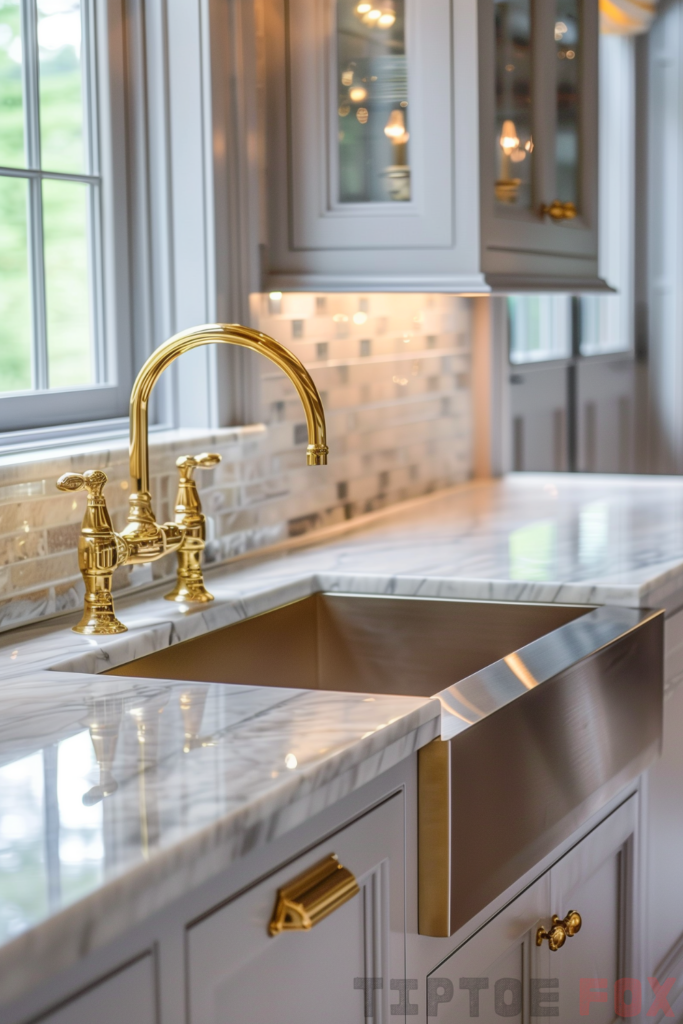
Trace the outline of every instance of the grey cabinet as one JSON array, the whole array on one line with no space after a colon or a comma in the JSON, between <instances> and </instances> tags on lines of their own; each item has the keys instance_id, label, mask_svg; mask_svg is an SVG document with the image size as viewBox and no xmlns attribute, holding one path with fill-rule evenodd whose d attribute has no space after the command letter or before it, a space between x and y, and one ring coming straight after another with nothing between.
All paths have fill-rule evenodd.
<instances>
[{"instance_id":1,"label":"grey cabinet","mask_svg":"<svg viewBox=\"0 0 683 1024\"><path fill-rule=\"evenodd\" d=\"M405 879L403 794L398 794L293 862L187 929L189 1014L193 1024L239 1024L277 1020L316 1024L323 1020L332 1024L361 1024L366 1018L389 1019L390 979L403 979L405 951L404 896ZM334 852L355 877L360 891L308 931L285 931L272 937L268 928L280 889Z\"/></svg>"},{"instance_id":2,"label":"grey cabinet","mask_svg":"<svg viewBox=\"0 0 683 1024\"><path fill-rule=\"evenodd\" d=\"M493 287L565 290L603 287L598 275L598 0L479 0L479 55L481 226L481 264L487 279Z\"/></svg>"},{"instance_id":3,"label":"grey cabinet","mask_svg":"<svg viewBox=\"0 0 683 1024\"><path fill-rule=\"evenodd\" d=\"M271 290L325 290L486 292L490 286L564 290L597 283L597 0L297 0L262 0L266 207L264 286Z\"/></svg>"},{"instance_id":4,"label":"grey cabinet","mask_svg":"<svg viewBox=\"0 0 683 1024\"><path fill-rule=\"evenodd\" d=\"M476 0L377 0L264 0L268 227L266 286L285 289L481 291L486 288L478 263L476 49L477 41Z\"/></svg>"},{"instance_id":5,"label":"grey cabinet","mask_svg":"<svg viewBox=\"0 0 683 1024\"><path fill-rule=\"evenodd\" d=\"M590 1020L611 1024L629 1001L628 995L621 1004L621 991L615 988L617 980L636 976L636 941L637 936L635 850L637 822L636 798L629 799L432 972L427 982L427 1014L458 1022L476 1016L490 1024L503 1017L526 1022L540 1016L552 1016L565 1024L574 1024L589 1008ZM547 937L538 944L538 934L551 932L553 913L563 921L572 910L581 915L580 929L565 939L559 948L551 949Z\"/></svg>"},{"instance_id":6,"label":"grey cabinet","mask_svg":"<svg viewBox=\"0 0 683 1024\"><path fill-rule=\"evenodd\" d=\"M153 956L149 954L115 972L107 978L95 983L85 991L73 997L51 1012L38 1018L34 1024L119 1024L126 1021L130 1024L157 1024L158 1014L156 1003L156 983Z\"/></svg>"}]
</instances>

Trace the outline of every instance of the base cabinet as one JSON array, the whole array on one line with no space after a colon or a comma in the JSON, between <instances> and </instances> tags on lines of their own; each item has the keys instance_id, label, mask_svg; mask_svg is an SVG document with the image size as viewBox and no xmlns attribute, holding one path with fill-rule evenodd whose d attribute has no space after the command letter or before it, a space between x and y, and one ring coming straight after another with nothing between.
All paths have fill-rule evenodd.
<instances>
[{"instance_id":1,"label":"base cabinet","mask_svg":"<svg viewBox=\"0 0 683 1024\"><path fill-rule=\"evenodd\" d=\"M189 1005L192 1024L247 1024L277 1020L307 1024L360 1024L368 1018L385 1021L389 1019L390 979L404 977L405 934L404 915L404 819L403 796L399 794L188 929ZM280 888L332 853L354 874L361 891L308 931L285 931L272 937L267 930Z\"/></svg>"},{"instance_id":2,"label":"base cabinet","mask_svg":"<svg viewBox=\"0 0 683 1024\"><path fill-rule=\"evenodd\" d=\"M72 998L51 1012L34 1020L32 1024L101 1024L157 1024L156 987L153 956L148 954Z\"/></svg>"},{"instance_id":3,"label":"base cabinet","mask_svg":"<svg viewBox=\"0 0 683 1024\"><path fill-rule=\"evenodd\" d=\"M620 1018L619 1011L630 1008L628 993L620 1003L619 979L638 977L634 946L634 850L637 819L635 797L630 798L444 962L427 979L427 1016L460 1023L474 1017L491 1024L503 1017L525 1022L540 1016L555 1017L558 1021L573 1024L583 1015L600 1024L608 1024ZM581 928L553 950L547 937L537 943L538 933L551 932L553 915L564 920L570 911L579 911Z\"/></svg>"}]
</instances>

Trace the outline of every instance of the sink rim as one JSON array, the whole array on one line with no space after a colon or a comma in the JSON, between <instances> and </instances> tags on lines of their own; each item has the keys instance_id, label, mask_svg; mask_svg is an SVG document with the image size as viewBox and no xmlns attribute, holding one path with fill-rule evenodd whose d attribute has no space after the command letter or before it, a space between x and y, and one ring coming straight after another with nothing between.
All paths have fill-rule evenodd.
<instances>
[{"instance_id":1,"label":"sink rim","mask_svg":"<svg viewBox=\"0 0 683 1024\"><path fill-rule=\"evenodd\" d=\"M438 699L441 705L441 736L444 740L452 738L506 705L623 636L653 617L665 614L662 610L606 605L585 605L567 602L539 602L423 595L372 593L321 587L313 590L199 634L189 639L197 639L233 625L263 617L317 595L368 599L397 602L408 601L436 604L558 608L571 608L581 612L575 619L556 627L530 643L515 649L503 658L494 660L490 664L423 699ZM92 653L88 651L68 662L50 666L51 670L92 673ZM99 675L139 660L143 655L111 664L110 654L104 650L105 660L97 666ZM165 677L141 677L132 673L121 677L131 679L154 678L161 682ZM169 649L176 644L168 643L145 654ZM154 631L169 625L159 623L150 627ZM357 692L376 697L371 690ZM339 693L344 691L329 689L321 692ZM187 684L202 682L187 678ZM169 639L173 639L174 630L170 628ZM119 644L106 645L115 649Z\"/></svg>"}]
</instances>

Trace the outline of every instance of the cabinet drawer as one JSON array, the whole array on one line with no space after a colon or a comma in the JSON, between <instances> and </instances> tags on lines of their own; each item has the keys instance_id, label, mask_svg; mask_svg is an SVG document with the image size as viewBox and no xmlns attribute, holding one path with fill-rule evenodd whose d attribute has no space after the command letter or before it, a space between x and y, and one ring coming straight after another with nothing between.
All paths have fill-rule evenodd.
<instances>
[{"instance_id":1,"label":"cabinet drawer","mask_svg":"<svg viewBox=\"0 0 683 1024\"><path fill-rule=\"evenodd\" d=\"M46 1015L35 1019L31 1024L103 1024L157 1024L154 967L152 955L148 954L110 976Z\"/></svg>"},{"instance_id":2,"label":"cabinet drawer","mask_svg":"<svg viewBox=\"0 0 683 1024\"><path fill-rule=\"evenodd\" d=\"M403 978L405 932L404 915L404 795L399 794L188 928L188 985L191 1024L242 1024L273 1019L274 1007L278 1020L333 1024L362 1024L368 1015L380 1020L389 1019L390 978ZM271 937L269 927L280 889L332 853L356 878L360 891L307 931L286 931Z\"/></svg>"}]
</instances>

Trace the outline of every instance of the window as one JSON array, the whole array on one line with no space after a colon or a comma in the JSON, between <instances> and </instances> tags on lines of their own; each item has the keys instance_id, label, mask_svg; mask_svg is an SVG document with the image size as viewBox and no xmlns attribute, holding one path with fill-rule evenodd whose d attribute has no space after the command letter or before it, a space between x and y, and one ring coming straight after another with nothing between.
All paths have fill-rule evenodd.
<instances>
[{"instance_id":1,"label":"window","mask_svg":"<svg viewBox=\"0 0 683 1024\"><path fill-rule=\"evenodd\" d=\"M513 364L569 358L572 354L571 325L571 300L565 295L517 295L508 297L508 307L510 350L510 360Z\"/></svg>"},{"instance_id":2,"label":"window","mask_svg":"<svg viewBox=\"0 0 683 1024\"><path fill-rule=\"evenodd\" d=\"M117 416L124 414L123 384L129 384L125 331L117 331L116 312L122 298L109 266L126 211L117 205L115 216L105 223L117 177L116 165L102 166L102 147L101 132L110 128L112 98L109 81L112 53L108 44L108 6L95 0L0 0L0 431ZM116 334L119 351L112 351Z\"/></svg>"}]
</instances>

